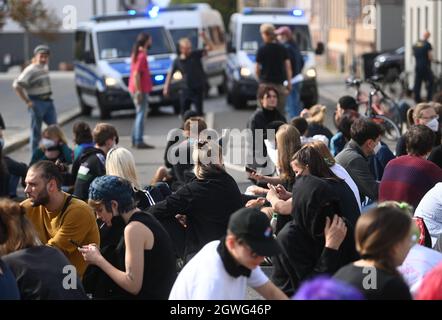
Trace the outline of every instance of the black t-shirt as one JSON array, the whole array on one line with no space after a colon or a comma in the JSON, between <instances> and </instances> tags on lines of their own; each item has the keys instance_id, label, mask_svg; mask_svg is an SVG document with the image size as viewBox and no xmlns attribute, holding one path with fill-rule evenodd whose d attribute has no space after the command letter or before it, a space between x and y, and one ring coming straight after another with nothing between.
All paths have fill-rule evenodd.
<instances>
[{"instance_id":1,"label":"black t-shirt","mask_svg":"<svg viewBox=\"0 0 442 320\"><path fill-rule=\"evenodd\" d=\"M267 43L260 47L258 50L256 58L256 62L261 65L260 78L260 82L264 82L278 84L282 84L287 78L285 67L285 61L289 59L288 53L286 48L280 44L276 43Z\"/></svg>"},{"instance_id":2,"label":"black t-shirt","mask_svg":"<svg viewBox=\"0 0 442 320\"><path fill-rule=\"evenodd\" d=\"M205 53L205 50L195 50L190 53L189 57L182 59L178 56L174 61L172 69L172 73L178 70L182 73L188 88L193 89L199 89L204 87L206 79L205 73L203 68L201 60Z\"/></svg>"},{"instance_id":3,"label":"black t-shirt","mask_svg":"<svg viewBox=\"0 0 442 320\"><path fill-rule=\"evenodd\" d=\"M137 221L143 224L150 229L154 237L154 244L151 250L144 250L144 266L143 283L141 289L136 298L140 299L167 300L171 289L176 278L176 271L175 254L171 239L164 228L161 225L158 220L149 213L139 211L133 214L129 220L128 224L133 221ZM125 270L125 266L123 264L122 269Z\"/></svg>"},{"instance_id":4,"label":"black t-shirt","mask_svg":"<svg viewBox=\"0 0 442 320\"><path fill-rule=\"evenodd\" d=\"M391 274L383 270L376 268L365 268L356 266L353 264L349 264L339 270L333 277L337 279L345 282L360 290L365 296L367 300L412 300L409 288L402 278L400 276ZM366 290L364 287L365 284Z\"/></svg>"},{"instance_id":5,"label":"black t-shirt","mask_svg":"<svg viewBox=\"0 0 442 320\"><path fill-rule=\"evenodd\" d=\"M65 279L71 272L66 272L64 268L71 265L69 261L58 249L44 245L19 250L2 257L3 261L9 266L16 278L22 300L78 300L87 298L79 278L77 278L76 289L71 288L67 289L62 286L67 283L73 284Z\"/></svg>"},{"instance_id":6,"label":"black t-shirt","mask_svg":"<svg viewBox=\"0 0 442 320\"><path fill-rule=\"evenodd\" d=\"M428 54L432 49L432 47L430 43L426 41L418 41L413 48L414 55L416 59L416 69L418 70L427 69L431 67L431 62L428 56Z\"/></svg>"}]
</instances>

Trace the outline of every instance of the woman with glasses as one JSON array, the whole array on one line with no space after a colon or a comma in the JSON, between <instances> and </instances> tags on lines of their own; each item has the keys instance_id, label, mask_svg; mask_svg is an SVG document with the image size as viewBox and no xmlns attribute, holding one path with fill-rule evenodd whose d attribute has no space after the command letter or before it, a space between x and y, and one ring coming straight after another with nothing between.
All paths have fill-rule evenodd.
<instances>
[{"instance_id":1,"label":"woman with glasses","mask_svg":"<svg viewBox=\"0 0 442 320\"><path fill-rule=\"evenodd\" d=\"M232 213L243 206L242 196L236 182L225 170L222 155L222 149L217 142L210 140L200 140L195 142L192 157L195 165L194 170L195 178L183 186L175 193L150 208L149 212L160 220L179 218L186 229L185 252L185 261L187 261L209 242L220 238L225 235L229 218Z\"/></svg>"},{"instance_id":2,"label":"woman with glasses","mask_svg":"<svg viewBox=\"0 0 442 320\"><path fill-rule=\"evenodd\" d=\"M418 238L418 234L415 228L410 215L405 211L395 206L388 205L378 207L361 216L357 223L355 233L356 247L361 257L361 259L342 268L335 274L335 278L348 283L359 289L365 296L369 300L412 300L408 286L396 268L402 264L413 244L415 244Z\"/></svg>"},{"instance_id":3,"label":"woman with glasses","mask_svg":"<svg viewBox=\"0 0 442 320\"><path fill-rule=\"evenodd\" d=\"M407 113L407 121L409 126L416 125L424 125L428 127L436 134L437 138L434 143L434 146L437 146L441 144L441 139L439 122L439 118L434 107L432 103L418 103L415 107L408 110ZM396 147L396 155L397 157L408 154L405 143L405 137L404 135L399 138Z\"/></svg>"}]
</instances>

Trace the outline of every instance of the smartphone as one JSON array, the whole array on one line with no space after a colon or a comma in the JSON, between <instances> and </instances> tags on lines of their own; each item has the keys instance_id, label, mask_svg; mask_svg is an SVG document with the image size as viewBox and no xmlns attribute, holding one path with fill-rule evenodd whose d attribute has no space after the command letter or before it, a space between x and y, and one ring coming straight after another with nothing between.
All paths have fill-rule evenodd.
<instances>
[{"instance_id":1,"label":"smartphone","mask_svg":"<svg viewBox=\"0 0 442 320\"><path fill-rule=\"evenodd\" d=\"M246 172L252 173L256 174L258 172L256 170L250 167L246 166L245 168Z\"/></svg>"},{"instance_id":2,"label":"smartphone","mask_svg":"<svg viewBox=\"0 0 442 320\"><path fill-rule=\"evenodd\" d=\"M72 239L69 239L70 242L78 248L81 248L82 246L80 243Z\"/></svg>"}]
</instances>

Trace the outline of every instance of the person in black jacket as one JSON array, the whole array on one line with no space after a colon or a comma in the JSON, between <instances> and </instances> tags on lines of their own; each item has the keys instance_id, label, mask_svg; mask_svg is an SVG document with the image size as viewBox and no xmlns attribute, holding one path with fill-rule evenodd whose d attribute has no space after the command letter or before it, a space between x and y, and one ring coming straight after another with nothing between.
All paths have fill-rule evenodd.
<instances>
[{"instance_id":1,"label":"person in black jacket","mask_svg":"<svg viewBox=\"0 0 442 320\"><path fill-rule=\"evenodd\" d=\"M272 86L262 86L259 90L258 97L261 106L251 116L247 124L247 128L251 130L251 136L248 141L248 153L249 155L247 161L252 167L256 167L259 165L264 165L267 154L264 140L267 139L267 130L270 123L277 121L281 121L286 123L285 117L276 109L279 101L279 94L276 88ZM262 141L258 141L259 136L259 132L256 130L263 130Z\"/></svg>"},{"instance_id":2,"label":"person in black jacket","mask_svg":"<svg viewBox=\"0 0 442 320\"><path fill-rule=\"evenodd\" d=\"M273 282L278 286L289 296L293 295L301 282L318 274L327 273L333 273L346 264L357 259L357 254L354 246L353 231L353 226L342 218L339 200L328 183L322 179L312 175L300 176L296 180L293 191L294 197L292 214L294 219L285 225L278 235L277 240L283 249L283 253L272 258L274 268L272 276Z\"/></svg>"},{"instance_id":3,"label":"person in black jacket","mask_svg":"<svg viewBox=\"0 0 442 320\"><path fill-rule=\"evenodd\" d=\"M95 143L95 147L91 147L84 150L80 158L75 161L72 168L72 176L76 178L73 195L85 201L88 199L88 193L90 184L95 178L103 175L106 173L105 166L105 158L108 151L118 144L119 138L117 131L112 125L105 123L98 123L93 130L93 139Z\"/></svg>"},{"instance_id":4,"label":"person in black jacket","mask_svg":"<svg viewBox=\"0 0 442 320\"><path fill-rule=\"evenodd\" d=\"M222 159L222 153L219 144L214 141L198 141L193 154L195 178L183 186L175 193L150 208L149 212L159 219L174 219L177 215L186 227L185 260L187 261L201 249L208 242L219 239L225 235L229 218L232 213L242 207L243 203L241 193L234 179L225 171Z\"/></svg>"}]
</instances>

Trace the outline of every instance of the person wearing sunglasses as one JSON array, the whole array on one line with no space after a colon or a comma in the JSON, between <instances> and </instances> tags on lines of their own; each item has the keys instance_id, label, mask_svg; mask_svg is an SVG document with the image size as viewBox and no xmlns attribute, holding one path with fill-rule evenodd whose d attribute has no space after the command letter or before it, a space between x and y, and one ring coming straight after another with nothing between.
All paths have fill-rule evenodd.
<instances>
[{"instance_id":1,"label":"person wearing sunglasses","mask_svg":"<svg viewBox=\"0 0 442 320\"><path fill-rule=\"evenodd\" d=\"M269 221L265 214L254 208L243 208L230 215L227 231L227 235L220 240L213 241L204 246L181 271L170 293L169 300L244 300L247 292L247 285L251 287L265 298L274 300L279 299L289 299L286 295L271 282L259 267L266 256L271 256L280 252L280 248L273 237Z\"/></svg>"}]
</instances>

